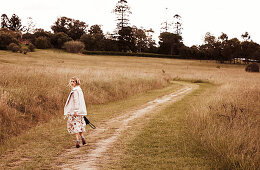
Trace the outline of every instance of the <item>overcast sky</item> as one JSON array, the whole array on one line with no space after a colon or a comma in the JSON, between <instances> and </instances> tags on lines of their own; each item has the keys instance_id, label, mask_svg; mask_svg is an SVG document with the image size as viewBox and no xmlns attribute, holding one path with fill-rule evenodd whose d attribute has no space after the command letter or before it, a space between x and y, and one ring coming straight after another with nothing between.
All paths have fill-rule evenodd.
<instances>
[{"instance_id":1,"label":"overcast sky","mask_svg":"<svg viewBox=\"0 0 260 170\"><path fill-rule=\"evenodd\" d=\"M241 34L247 31L253 40L259 44L260 44L260 19L259 0L177 0L128 0L128 3L131 8L132 13L130 17L130 24L147 29L152 28L155 32L155 37L157 41L160 33L161 23L168 19L169 23L175 14L179 14L182 18L183 28L182 34L184 44L188 46L203 44L203 38L206 32L210 32L217 37L223 32L227 34L231 38L238 37L241 41ZM27 17L32 17L37 29L38 28L42 28L49 31L52 24L56 21L58 17L64 16L86 22L89 26L96 24L102 25L104 33L108 32L112 33L116 26L116 15L112 11L118 1L119 0L1 0L0 7L0 14L6 13L10 18L13 13L18 15L22 20L23 24L26 25L27 21Z\"/></svg>"}]
</instances>

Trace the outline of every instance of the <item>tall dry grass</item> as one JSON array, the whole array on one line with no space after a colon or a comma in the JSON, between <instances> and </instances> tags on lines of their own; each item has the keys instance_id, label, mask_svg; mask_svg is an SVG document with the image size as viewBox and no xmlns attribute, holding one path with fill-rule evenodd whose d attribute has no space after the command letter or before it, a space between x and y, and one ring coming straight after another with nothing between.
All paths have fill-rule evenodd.
<instances>
[{"instance_id":1,"label":"tall dry grass","mask_svg":"<svg viewBox=\"0 0 260 170\"><path fill-rule=\"evenodd\" d=\"M205 95L199 96L195 103L192 104L189 116L187 120L191 128L189 133L193 135L195 141L203 145L204 149L210 153L223 168L244 169L259 169L259 152L260 148L259 143L259 111L260 73L246 73L243 66L226 64L220 65L216 63L207 61L181 60L135 57L113 56L90 56L65 53L60 51L46 50L40 50L34 53L29 53L28 55L16 54L4 51L0 51L0 65L1 75L0 90L1 98L0 117L1 139L7 138L9 135L18 134L39 122L46 122L54 116L61 114L67 96L70 90L67 85L69 78L76 75L82 80L82 88L85 95L87 104L101 104L116 100L122 99L135 94L144 92L148 90L165 86L170 79L183 80L206 81L214 83L218 85L213 91L208 91Z\"/></svg>"},{"instance_id":2,"label":"tall dry grass","mask_svg":"<svg viewBox=\"0 0 260 170\"><path fill-rule=\"evenodd\" d=\"M260 169L260 90L260 85L259 87L260 80L258 74L242 73L241 71L241 78L237 79L224 79L225 83L218 87L214 93L209 93L205 94L197 101L196 106L192 106L191 114L189 114L188 121L191 127L190 131L195 139L214 157L217 164L226 169Z\"/></svg>"},{"instance_id":3,"label":"tall dry grass","mask_svg":"<svg viewBox=\"0 0 260 170\"><path fill-rule=\"evenodd\" d=\"M20 54L14 54L4 53L0 58L8 62L0 65L1 72L0 77L0 144L6 139L11 136L17 135L26 130L40 123L46 122L58 115L62 115L65 102L70 90L68 83L71 76L78 76L82 82L81 87L85 94L85 98L87 105L98 104L103 104L114 101L119 100L154 89L161 88L167 85L167 79L150 74L141 73L137 70L132 69L127 71L120 65L114 69L110 68L110 65L100 66L99 63L90 64L88 60L74 61L67 53L53 53L53 51L42 51L40 60L36 53L28 57L20 56ZM63 55L67 55L69 58L63 58L63 62L57 64L55 60ZM21 61L26 59L27 62Z\"/></svg>"}]
</instances>

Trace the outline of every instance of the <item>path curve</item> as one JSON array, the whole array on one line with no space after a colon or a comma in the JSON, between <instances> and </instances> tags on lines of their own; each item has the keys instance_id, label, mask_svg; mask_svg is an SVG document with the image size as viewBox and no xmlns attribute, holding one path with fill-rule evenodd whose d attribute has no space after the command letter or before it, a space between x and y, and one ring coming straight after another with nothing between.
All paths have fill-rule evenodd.
<instances>
[{"instance_id":1,"label":"path curve","mask_svg":"<svg viewBox=\"0 0 260 170\"><path fill-rule=\"evenodd\" d=\"M85 155L79 159L77 159L73 162L65 165L60 166L61 168L66 170L71 169L77 169L81 170L90 169L98 169L98 163L96 163L102 159L102 155L106 152L109 147L115 143L122 133L130 127L131 127L131 122L136 119L144 116L150 113L154 108L159 107L163 104L175 102L181 99L187 94L191 92L194 88L196 86L192 86L186 85L184 87L170 94L160 97L141 106L141 109L136 109L138 110L131 111L121 116L119 116L115 118L114 119L103 123L103 127L101 127L97 128L95 134L93 134L93 136L97 136L105 131L110 127L114 125L117 125L116 129L112 134L108 135L104 138L98 140L95 144L95 148L92 150L86 155ZM67 152L67 155L70 155L78 151L74 148Z\"/></svg>"}]
</instances>

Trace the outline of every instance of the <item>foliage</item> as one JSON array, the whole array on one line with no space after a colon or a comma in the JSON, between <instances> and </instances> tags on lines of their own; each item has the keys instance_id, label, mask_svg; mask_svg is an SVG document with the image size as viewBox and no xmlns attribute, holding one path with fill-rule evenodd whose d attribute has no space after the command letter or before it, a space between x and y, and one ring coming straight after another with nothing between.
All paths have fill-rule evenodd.
<instances>
[{"instance_id":1,"label":"foliage","mask_svg":"<svg viewBox=\"0 0 260 170\"><path fill-rule=\"evenodd\" d=\"M75 53L79 53L83 51L82 50L86 47L85 46L81 41L69 41L64 43L64 47L67 52Z\"/></svg>"},{"instance_id":2,"label":"foliage","mask_svg":"<svg viewBox=\"0 0 260 170\"><path fill-rule=\"evenodd\" d=\"M172 17L175 19L174 26L174 33L180 35L181 36L183 28L182 29L181 16L178 14L176 14Z\"/></svg>"},{"instance_id":3,"label":"foliage","mask_svg":"<svg viewBox=\"0 0 260 170\"><path fill-rule=\"evenodd\" d=\"M52 35L50 32L46 31L43 29L35 29L35 30L34 34L28 33L23 34L23 39L26 40L27 40L32 43L36 46L37 46L36 43L36 39L40 37L45 37L47 38L49 42L47 43L48 45L48 49L51 45L49 44L51 44L50 39Z\"/></svg>"},{"instance_id":4,"label":"foliage","mask_svg":"<svg viewBox=\"0 0 260 170\"><path fill-rule=\"evenodd\" d=\"M116 40L108 39L104 39L103 42L103 47L104 51L109 51L107 52L112 51L119 51L118 42Z\"/></svg>"},{"instance_id":5,"label":"foliage","mask_svg":"<svg viewBox=\"0 0 260 170\"><path fill-rule=\"evenodd\" d=\"M246 33L242 35L244 41L240 42L237 38L228 39L228 35L224 33L223 33L217 38L208 32L205 36L204 40L205 44L204 44L199 47L199 51L203 54L204 58L207 59L215 60L221 63L223 63L227 60L230 64L232 61L236 62L236 59L241 59L245 61L245 63L249 63L252 59L259 61L260 51L258 52L260 48L259 44L256 43L251 40L250 41L250 37L246 31Z\"/></svg>"},{"instance_id":6,"label":"foliage","mask_svg":"<svg viewBox=\"0 0 260 170\"><path fill-rule=\"evenodd\" d=\"M1 17L1 28L8 28L9 26L9 20L7 15L6 14L2 14Z\"/></svg>"},{"instance_id":7,"label":"foliage","mask_svg":"<svg viewBox=\"0 0 260 170\"><path fill-rule=\"evenodd\" d=\"M24 54L26 54L30 51L28 47L26 46L22 46L20 52Z\"/></svg>"},{"instance_id":8,"label":"foliage","mask_svg":"<svg viewBox=\"0 0 260 170\"><path fill-rule=\"evenodd\" d=\"M249 59L253 58L254 55L256 51L260 48L259 44L256 43L252 41L243 41L241 44L241 57L242 57L246 59L246 63L250 62L249 61Z\"/></svg>"},{"instance_id":9,"label":"foliage","mask_svg":"<svg viewBox=\"0 0 260 170\"><path fill-rule=\"evenodd\" d=\"M178 55L180 54L180 50L182 46L184 46L182 42L182 37L180 35L168 32L164 32L160 34L159 38L159 42L160 46L158 50L159 50L159 53L163 54Z\"/></svg>"},{"instance_id":10,"label":"foliage","mask_svg":"<svg viewBox=\"0 0 260 170\"><path fill-rule=\"evenodd\" d=\"M23 31L26 33L33 33L35 30L35 25L32 18L30 17L27 18L28 22L27 20L27 26L24 27Z\"/></svg>"},{"instance_id":11,"label":"foliage","mask_svg":"<svg viewBox=\"0 0 260 170\"><path fill-rule=\"evenodd\" d=\"M256 63L250 63L252 64L248 64L245 69L245 71L250 72L259 72L259 65Z\"/></svg>"},{"instance_id":12,"label":"foliage","mask_svg":"<svg viewBox=\"0 0 260 170\"><path fill-rule=\"evenodd\" d=\"M34 33L34 38L38 38L38 37L42 36L50 38L51 37L51 33L47 31L46 31L43 29L36 29Z\"/></svg>"},{"instance_id":13,"label":"foliage","mask_svg":"<svg viewBox=\"0 0 260 170\"><path fill-rule=\"evenodd\" d=\"M52 45L56 48L60 48L59 49L63 47L61 46L63 46L65 42L70 41L73 39L71 38L66 34L63 32L57 32L59 33L54 33L51 37L51 41Z\"/></svg>"},{"instance_id":14,"label":"foliage","mask_svg":"<svg viewBox=\"0 0 260 170\"><path fill-rule=\"evenodd\" d=\"M131 51L132 52L136 52L137 48L136 50L135 41L135 37L133 35L133 30L132 28L128 26L129 27L123 27L123 28L119 30L118 34L119 34L118 40L119 50L123 52Z\"/></svg>"},{"instance_id":15,"label":"foliage","mask_svg":"<svg viewBox=\"0 0 260 170\"><path fill-rule=\"evenodd\" d=\"M17 36L16 32L5 29L0 29L0 50L4 50L8 48L6 47L11 43L19 44L19 43L16 37L17 37Z\"/></svg>"},{"instance_id":16,"label":"foliage","mask_svg":"<svg viewBox=\"0 0 260 170\"><path fill-rule=\"evenodd\" d=\"M116 5L116 6L113 11L117 16L118 23L117 24L117 29L120 30L128 26L129 24L129 14L131 14L130 8L127 3L127 0L119 0Z\"/></svg>"},{"instance_id":17,"label":"foliage","mask_svg":"<svg viewBox=\"0 0 260 170\"><path fill-rule=\"evenodd\" d=\"M22 35L23 40L27 40L32 41L34 39L35 35L30 33L26 33Z\"/></svg>"},{"instance_id":18,"label":"foliage","mask_svg":"<svg viewBox=\"0 0 260 170\"><path fill-rule=\"evenodd\" d=\"M257 61L260 62L260 46L257 47L259 48L255 50L253 54L252 59Z\"/></svg>"},{"instance_id":19,"label":"foliage","mask_svg":"<svg viewBox=\"0 0 260 170\"><path fill-rule=\"evenodd\" d=\"M23 28L25 27L22 26L21 19L15 14L14 13L10 19L9 19L7 15L6 14L2 14L1 19L1 28L7 28L14 31L23 31Z\"/></svg>"},{"instance_id":20,"label":"foliage","mask_svg":"<svg viewBox=\"0 0 260 170\"><path fill-rule=\"evenodd\" d=\"M100 25L92 25L88 31L89 32L88 34L84 34L80 37L80 41L82 41L85 45L85 49L87 50L96 51L100 51L105 49L105 45L106 45L104 41L105 39L103 32Z\"/></svg>"},{"instance_id":21,"label":"foliage","mask_svg":"<svg viewBox=\"0 0 260 170\"><path fill-rule=\"evenodd\" d=\"M49 38L44 36L41 36L35 39L35 46L40 49L46 49L51 47L51 43Z\"/></svg>"},{"instance_id":22,"label":"foliage","mask_svg":"<svg viewBox=\"0 0 260 170\"><path fill-rule=\"evenodd\" d=\"M30 52L34 52L36 47L31 43L28 45L28 50L29 48Z\"/></svg>"},{"instance_id":23,"label":"foliage","mask_svg":"<svg viewBox=\"0 0 260 170\"><path fill-rule=\"evenodd\" d=\"M136 28L138 27L134 27L132 28L133 32L133 36L135 40L135 44L137 49L137 52L141 52L148 48L148 37L146 35L145 30L141 29Z\"/></svg>"},{"instance_id":24,"label":"foliage","mask_svg":"<svg viewBox=\"0 0 260 170\"><path fill-rule=\"evenodd\" d=\"M13 52L17 52L20 51L21 47L18 45L14 43L10 43L7 48L9 50Z\"/></svg>"},{"instance_id":25,"label":"foliage","mask_svg":"<svg viewBox=\"0 0 260 170\"><path fill-rule=\"evenodd\" d=\"M86 31L87 26L85 22L69 18L65 17L61 17L56 20L58 21L55 21L54 25L51 26L51 28L54 32L55 33L62 32L66 34L74 40L80 39L80 38Z\"/></svg>"}]
</instances>

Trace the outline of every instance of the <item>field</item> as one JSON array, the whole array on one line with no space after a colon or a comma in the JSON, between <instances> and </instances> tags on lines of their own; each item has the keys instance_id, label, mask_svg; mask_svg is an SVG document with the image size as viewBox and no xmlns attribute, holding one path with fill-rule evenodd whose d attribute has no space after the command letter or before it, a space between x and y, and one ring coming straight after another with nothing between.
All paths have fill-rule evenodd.
<instances>
[{"instance_id":1,"label":"field","mask_svg":"<svg viewBox=\"0 0 260 170\"><path fill-rule=\"evenodd\" d=\"M89 111L94 114L89 116L99 125L105 120L113 118L125 109L137 106L172 90L180 88L178 83L169 84L172 80L200 84L200 91L195 92L184 100L156 114L157 115L165 115L162 120L155 116L152 121L163 121L162 132L151 135L150 130L154 128L148 121L133 138L125 142L130 145L123 145L127 148L123 151L130 153L128 157L124 157L120 160L114 160L108 163L107 167L147 168L150 159L160 160L160 155L148 158L152 151L161 152L158 148L153 148L153 143L147 147L139 144L155 137L163 138L159 148L163 149L169 140L184 140L189 141L184 143L198 146L200 154L211 159L208 163L197 162L203 167L211 166L230 169L258 169L260 160L259 153L260 120L259 116L260 110L260 73L245 73L243 65L218 64L212 61L183 60L118 56L97 56L66 53L58 50L37 50L36 52L25 55L0 50L0 68L1 72L0 93L0 143L1 167L21 167L26 168L41 167L52 168L56 166L54 154L58 155L71 146L73 138L67 134L65 128L60 127L64 126L63 113L63 107L70 90L68 86L69 78L76 75L83 81L81 86L85 95ZM186 130L179 130L184 134L188 134L189 139L173 136L163 137L169 127L182 129L182 123ZM146 152L148 162L133 162L129 165L123 160L134 160L139 151ZM46 153L41 150L37 150L37 144L42 142L42 147L51 147L53 143L44 142L46 138L60 147ZM32 156L29 152L32 147L43 155ZM161 161L152 163L162 168L172 168L172 163L165 164L166 167L160 166ZM173 111L183 116L179 119L169 116ZM171 152L164 153L170 155L187 153L187 151L175 153ZM176 122L176 126L171 126L169 120ZM18 148L12 141L15 141L22 146ZM145 151L139 150L141 145ZM24 155L19 152L28 151ZM50 127L56 127L56 131ZM146 138L142 139L144 133ZM175 164L181 166L184 164ZM179 147L169 149L175 149Z\"/></svg>"}]
</instances>

